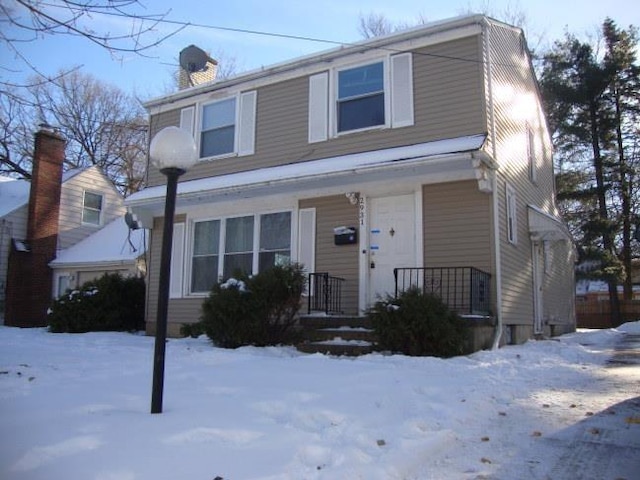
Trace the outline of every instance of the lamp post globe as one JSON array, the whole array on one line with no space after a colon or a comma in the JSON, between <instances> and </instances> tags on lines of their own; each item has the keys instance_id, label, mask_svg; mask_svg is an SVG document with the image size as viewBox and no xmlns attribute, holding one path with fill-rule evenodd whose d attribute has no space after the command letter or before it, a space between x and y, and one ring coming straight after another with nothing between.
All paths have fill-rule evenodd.
<instances>
[{"instance_id":1,"label":"lamp post globe","mask_svg":"<svg viewBox=\"0 0 640 480\"><path fill-rule=\"evenodd\" d=\"M170 280L170 269L174 219L178 177L186 172L186 170L195 164L197 157L197 151L195 143L191 134L185 130L177 127L166 127L155 135L150 145L149 155L151 164L160 170L167 178L164 220L159 276L156 328L154 357L151 414L162 413L165 357L167 328L167 320Z\"/></svg>"}]
</instances>

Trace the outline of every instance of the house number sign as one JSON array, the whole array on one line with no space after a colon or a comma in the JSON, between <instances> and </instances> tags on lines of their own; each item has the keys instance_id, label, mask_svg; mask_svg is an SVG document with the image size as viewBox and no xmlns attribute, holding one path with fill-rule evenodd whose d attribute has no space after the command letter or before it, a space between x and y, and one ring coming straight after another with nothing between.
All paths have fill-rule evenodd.
<instances>
[{"instance_id":1,"label":"house number sign","mask_svg":"<svg viewBox=\"0 0 640 480\"><path fill-rule=\"evenodd\" d=\"M365 200L362 195L359 198L358 206L359 208L359 222L361 227L365 226L366 206Z\"/></svg>"}]
</instances>

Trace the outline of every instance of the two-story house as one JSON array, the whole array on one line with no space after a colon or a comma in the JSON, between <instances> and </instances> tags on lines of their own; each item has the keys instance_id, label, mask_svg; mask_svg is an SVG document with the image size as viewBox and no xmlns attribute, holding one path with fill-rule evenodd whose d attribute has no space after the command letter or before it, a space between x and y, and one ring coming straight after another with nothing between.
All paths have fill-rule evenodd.
<instances>
[{"instance_id":1,"label":"two-story house","mask_svg":"<svg viewBox=\"0 0 640 480\"><path fill-rule=\"evenodd\" d=\"M65 291L69 278L59 275L54 278L49 262L56 258L56 254L91 236L113 221L124 216L125 210L123 198L99 167L95 166L63 172L65 140L55 132L43 129L36 133L33 176L32 181L6 179L0 182L0 315L5 318L7 324L25 326L46 325L46 311L56 292Z\"/></svg>"},{"instance_id":2,"label":"two-story house","mask_svg":"<svg viewBox=\"0 0 640 480\"><path fill-rule=\"evenodd\" d=\"M472 318L491 319L495 342L520 342L535 335L574 330L573 245L555 204L552 148L531 60L522 30L477 14L434 23L345 46L243 74L230 79L202 84L147 102L152 136L166 126L176 125L194 133L200 161L180 179L177 197L169 310L169 332L177 335L179 325L198 320L201 303L215 281L229 277L237 268L252 274L283 262L300 261L311 274L327 273L341 284L340 312L360 316L380 297L415 284L436 293L460 313ZM148 331L154 331L166 179L158 171L148 169L148 188L131 196L126 202L152 231L151 240L147 318ZM324 275L312 276L311 297L324 282ZM319 309L336 310L325 304Z\"/></svg>"}]
</instances>

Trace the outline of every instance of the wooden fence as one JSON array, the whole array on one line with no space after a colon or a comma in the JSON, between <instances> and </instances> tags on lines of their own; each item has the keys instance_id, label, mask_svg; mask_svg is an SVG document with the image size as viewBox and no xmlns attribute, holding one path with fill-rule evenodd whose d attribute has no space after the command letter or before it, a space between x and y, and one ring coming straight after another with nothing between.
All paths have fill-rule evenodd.
<instances>
[{"instance_id":1,"label":"wooden fence","mask_svg":"<svg viewBox=\"0 0 640 480\"><path fill-rule=\"evenodd\" d=\"M618 322L614 322L611 317L610 308L610 304L608 300L591 300L576 303L576 320L578 328L614 328L625 322L631 321L640 320L640 300L629 300L631 301L620 300L620 307L622 320Z\"/></svg>"}]
</instances>

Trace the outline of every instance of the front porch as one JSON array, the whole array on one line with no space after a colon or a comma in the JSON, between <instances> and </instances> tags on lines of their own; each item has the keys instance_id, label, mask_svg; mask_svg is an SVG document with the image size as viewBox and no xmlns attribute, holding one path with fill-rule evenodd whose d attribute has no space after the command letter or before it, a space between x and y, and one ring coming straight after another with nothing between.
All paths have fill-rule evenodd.
<instances>
[{"instance_id":1,"label":"front porch","mask_svg":"<svg viewBox=\"0 0 640 480\"><path fill-rule=\"evenodd\" d=\"M395 294L396 299L402 292L412 288L416 288L439 297L465 321L471 332L468 342L468 351L474 351L490 348L495 330L495 320L491 312L491 274L473 267L409 267L411 268L394 268ZM344 289L345 279L333 276L327 272L309 273L309 291L306 314L301 316L300 322L304 339L297 349L307 353L323 353L354 356L370 353L376 350L376 337L370 319L365 315L354 316L344 315L342 309L342 293Z\"/></svg>"}]
</instances>

